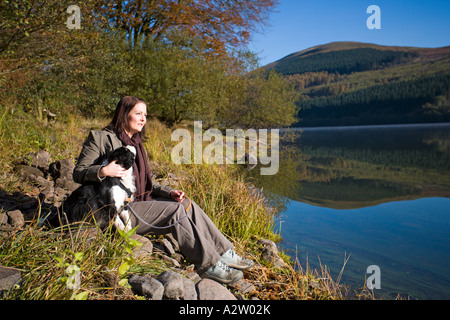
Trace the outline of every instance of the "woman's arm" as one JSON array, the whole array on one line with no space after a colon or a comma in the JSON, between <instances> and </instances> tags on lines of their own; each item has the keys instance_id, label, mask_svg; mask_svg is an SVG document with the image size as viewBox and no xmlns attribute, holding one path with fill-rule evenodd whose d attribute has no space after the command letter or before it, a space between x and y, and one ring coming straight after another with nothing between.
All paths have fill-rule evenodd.
<instances>
[{"instance_id":1,"label":"woman's arm","mask_svg":"<svg viewBox=\"0 0 450 320\"><path fill-rule=\"evenodd\" d=\"M172 199L171 193L174 189L172 187L168 186L164 186L159 184L154 181L153 182L153 190L151 194L152 197L160 197L170 199Z\"/></svg>"},{"instance_id":2,"label":"woman's arm","mask_svg":"<svg viewBox=\"0 0 450 320\"><path fill-rule=\"evenodd\" d=\"M102 180L99 174L101 169L103 168L103 164L97 164L99 160L103 155L102 149L99 145L100 140L99 137L99 132L91 131L86 141L84 142L83 147L74 169L73 176L74 181L81 184L85 184L87 182L101 182Z\"/></svg>"}]
</instances>

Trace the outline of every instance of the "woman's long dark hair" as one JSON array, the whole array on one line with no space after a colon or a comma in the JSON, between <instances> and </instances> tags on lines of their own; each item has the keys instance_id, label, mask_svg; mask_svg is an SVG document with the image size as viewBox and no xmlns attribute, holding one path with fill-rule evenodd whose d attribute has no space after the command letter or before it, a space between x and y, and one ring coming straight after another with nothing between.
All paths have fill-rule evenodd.
<instances>
[{"instance_id":1,"label":"woman's long dark hair","mask_svg":"<svg viewBox=\"0 0 450 320\"><path fill-rule=\"evenodd\" d=\"M116 134L125 129L129 129L128 118L129 113L137 103L142 103L147 104L143 99L137 97L131 96L125 96L119 101L115 110L114 116L111 122L105 129L113 130ZM146 140L145 139L145 125L140 133L139 133L142 141Z\"/></svg>"}]
</instances>

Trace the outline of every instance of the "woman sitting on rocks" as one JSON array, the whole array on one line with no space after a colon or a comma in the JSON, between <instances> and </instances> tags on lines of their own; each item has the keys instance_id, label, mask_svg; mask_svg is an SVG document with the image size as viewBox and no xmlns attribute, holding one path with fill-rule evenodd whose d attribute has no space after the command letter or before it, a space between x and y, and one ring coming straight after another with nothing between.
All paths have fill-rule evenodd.
<instances>
[{"instance_id":1,"label":"woman sitting on rocks","mask_svg":"<svg viewBox=\"0 0 450 320\"><path fill-rule=\"evenodd\" d=\"M179 243L180 250L187 259L196 266L197 273L204 278L208 278L227 284L240 280L243 275L242 271L253 266L253 261L241 257L234 252L232 243L220 232L207 215L193 200L189 207L189 200L185 198L183 191L152 183L151 175L148 164L147 156L142 143L145 137L145 128L147 113L147 107L145 101L136 97L126 96L119 101L112 121L103 131L91 131L88 138L85 142L73 173L74 182L83 184L87 182L100 182L106 177L122 177L126 171L123 167L112 162L105 166L100 163L101 159L117 148L130 145L136 148L136 160L134 166L135 185L137 190L134 195L134 201L130 206L132 210L131 222L133 227L137 227L136 233L141 235L152 234L163 234L172 233Z\"/></svg>"}]
</instances>

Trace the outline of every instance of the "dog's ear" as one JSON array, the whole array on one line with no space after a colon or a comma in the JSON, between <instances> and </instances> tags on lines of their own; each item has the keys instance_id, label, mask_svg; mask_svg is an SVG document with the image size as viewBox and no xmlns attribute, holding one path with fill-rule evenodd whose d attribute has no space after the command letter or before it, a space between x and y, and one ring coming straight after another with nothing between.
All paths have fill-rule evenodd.
<instances>
[{"instance_id":1,"label":"dog's ear","mask_svg":"<svg viewBox=\"0 0 450 320\"><path fill-rule=\"evenodd\" d=\"M127 155L124 160L124 167L128 170L131 166L132 168L134 161L135 163L135 155L131 152L127 151Z\"/></svg>"},{"instance_id":2,"label":"dog's ear","mask_svg":"<svg viewBox=\"0 0 450 320\"><path fill-rule=\"evenodd\" d=\"M118 154L118 150L120 149L117 149L113 151L108 155L107 159L109 163L110 163L115 160L117 160Z\"/></svg>"}]
</instances>

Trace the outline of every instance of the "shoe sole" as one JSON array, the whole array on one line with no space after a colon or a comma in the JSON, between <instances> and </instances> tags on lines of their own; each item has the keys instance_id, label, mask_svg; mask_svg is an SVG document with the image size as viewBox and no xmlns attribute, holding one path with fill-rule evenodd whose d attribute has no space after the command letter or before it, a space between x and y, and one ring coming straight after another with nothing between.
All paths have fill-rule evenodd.
<instances>
[{"instance_id":1,"label":"shoe sole","mask_svg":"<svg viewBox=\"0 0 450 320\"><path fill-rule=\"evenodd\" d=\"M241 273L233 279L229 280L225 280L221 278L216 277L207 275L206 275L201 278L214 280L216 281L223 284L232 284L242 279L243 277L243 273Z\"/></svg>"},{"instance_id":2,"label":"shoe sole","mask_svg":"<svg viewBox=\"0 0 450 320\"><path fill-rule=\"evenodd\" d=\"M249 269L249 268L253 267L254 263L253 262L249 265L238 265L231 263L225 263L231 268L237 269L242 271L245 270Z\"/></svg>"}]
</instances>

